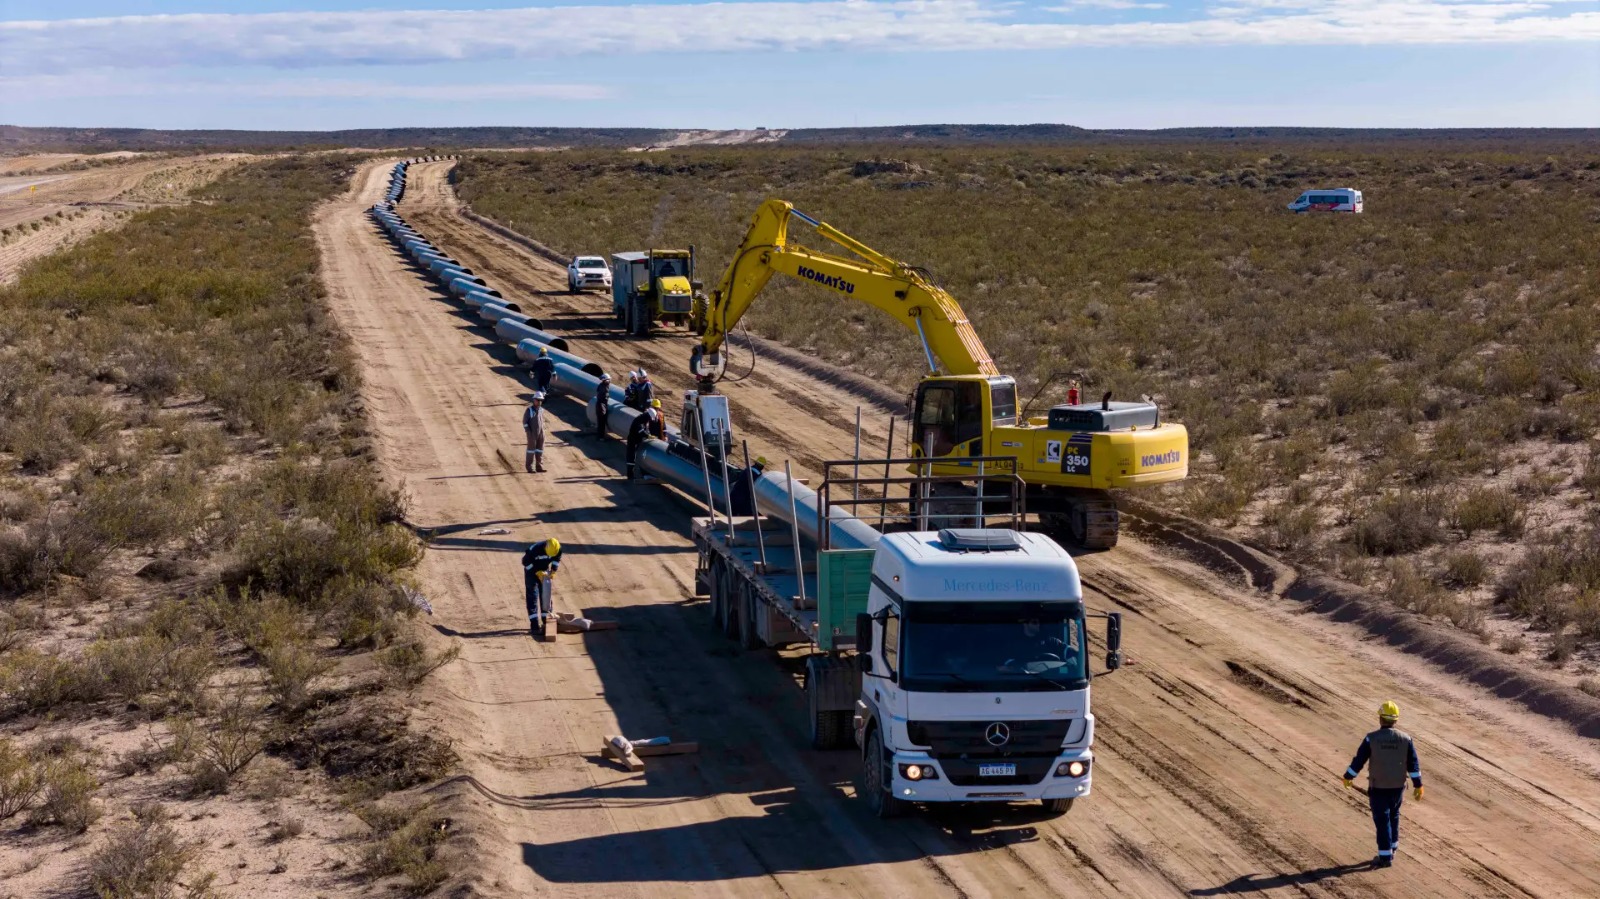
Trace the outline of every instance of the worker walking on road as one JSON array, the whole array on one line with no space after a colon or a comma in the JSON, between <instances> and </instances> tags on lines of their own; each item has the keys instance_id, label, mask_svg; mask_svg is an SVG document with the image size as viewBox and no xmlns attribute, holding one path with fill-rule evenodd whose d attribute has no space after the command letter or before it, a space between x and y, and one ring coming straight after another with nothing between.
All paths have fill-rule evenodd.
<instances>
[{"instance_id":1,"label":"worker walking on road","mask_svg":"<svg viewBox=\"0 0 1600 899\"><path fill-rule=\"evenodd\" d=\"M525 602L529 620L529 633L532 638L542 641L548 636L547 627L553 612L553 577L560 564L562 548L558 538L549 539L529 545L522 558L525 575Z\"/></svg>"},{"instance_id":2,"label":"worker walking on road","mask_svg":"<svg viewBox=\"0 0 1600 899\"><path fill-rule=\"evenodd\" d=\"M1408 777L1414 790L1414 799L1422 801L1424 793L1419 762L1412 737L1395 727L1400 713L1396 703L1386 700L1379 709L1380 728L1365 737L1343 778L1345 787L1353 790L1355 777L1370 761L1368 797L1376 832L1378 854L1374 864L1378 867L1389 867L1398 848L1400 813Z\"/></svg>"},{"instance_id":3,"label":"worker walking on road","mask_svg":"<svg viewBox=\"0 0 1600 899\"><path fill-rule=\"evenodd\" d=\"M636 464L638 453L647 439L665 439L665 421L661 411L661 404L659 400L651 400L650 406L635 418L629 430L626 457L627 466L626 471L629 480L637 480Z\"/></svg>"},{"instance_id":4,"label":"worker walking on road","mask_svg":"<svg viewBox=\"0 0 1600 899\"><path fill-rule=\"evenodd\" d=\"M535 380L536 388L539 392L548 393L555 371L555 362L550 356L547 348L541 346L538 356L530 366Z\"/></svg>"},{"instance_id":5,"label":"worker walking on road","mask_svg":"<svg viewBox=\"0 0 1600 899\"><path fill-rule=\"evenodd\" d=\"M544 449L545 427L543 409L542 405L546 395L540 391L535 391L532 395L530 404L524 412L523 423L526 437L525 470L530 473L545 471L542 460Z\"/></svg>"}]
</instances>

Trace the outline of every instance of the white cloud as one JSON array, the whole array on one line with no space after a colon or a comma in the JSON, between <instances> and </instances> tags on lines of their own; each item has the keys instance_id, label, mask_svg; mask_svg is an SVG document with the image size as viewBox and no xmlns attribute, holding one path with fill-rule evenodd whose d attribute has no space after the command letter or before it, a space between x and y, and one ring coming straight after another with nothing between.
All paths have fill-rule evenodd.
<instances>
[{"instance_id":1,"label":"white cloud","mask_svg":"<svg viewBox=\"0 0 1600 899\"><path fill-rule=\"evenodd\" d=\"M614 96L610 88L601 85L557 83L523 84L505 82L448 84L379 80L308 78L253 81L151 79L101 71L12 76L0 74L0 94L37 100L106 97L176 97L213 96L239 98L409 99L454 102L536 100L602 100Z\"/></svg>"},{"instance_id":2,"label":"white cloud","mask_svg":"<svg viewBox=\"0 0 1600 899\"><path fill-rule=\"evenodd\" d=\"M1139 2L1139 0L1068 0L1061 5L1053 7L1044 7L1045 11L1067 13L1075 12L1085 9L1121 10L1150 9L1163 9L1168 8L1168 4L1160 2Z\"/></svg>"},{"instance_id":3,"label":"white cloud","mask_svg":"<svg viewBox=\"0 0 1600 899\"><path fill-rule=\"evenodd\" d=\"M916 50L1018 50L1127 45L1328 45L1600 41L1600 4L1586 0L1220 0L1188 20L1079 24L1028 20L1031 12L1004 0L819 0L815 2L733 2L449 11L305 12L137 16L53 21L0 22L0 73L10 75L76 71L91 67L260 66L299 68L353 64L399 66L467 60L544 59L586 54L688 53L838 49L877 52ZM1102 5L1135 0L1087 0Z\"/></svg>"}]
</instances>

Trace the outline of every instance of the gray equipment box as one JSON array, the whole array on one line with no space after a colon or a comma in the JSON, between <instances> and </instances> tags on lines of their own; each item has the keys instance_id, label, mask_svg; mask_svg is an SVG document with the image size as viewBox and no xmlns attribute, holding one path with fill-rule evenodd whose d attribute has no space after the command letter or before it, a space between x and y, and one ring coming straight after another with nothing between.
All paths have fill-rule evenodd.
<instances>
[{"instance_id":1,"label":"gray equipment box","mask_svg":"<svg viewBox=\"0 0 1600 899\"><path fill-rule=\"evenodd\" d=\"M1089 432L1102 432L1126 430L1138 427L1156 427L1159 423L1159 410L1154 404L1142 402L1123 402L1113 401L1107 404L1089 403L1070 405L1060 405L1050 408L1048 415L1048 427L1053 430Z\"/></svg>"}]
</instances>

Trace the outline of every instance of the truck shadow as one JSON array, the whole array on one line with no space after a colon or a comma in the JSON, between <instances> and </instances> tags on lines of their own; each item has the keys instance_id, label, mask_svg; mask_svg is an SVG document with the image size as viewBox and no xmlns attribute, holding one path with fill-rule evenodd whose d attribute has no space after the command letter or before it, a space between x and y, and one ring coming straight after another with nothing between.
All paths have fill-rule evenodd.
<instances>
[{"instance_id":1,"label":"truck shadow","mask_svg":"<svg viewBox=\"0 0 1600 899\"><path fill-rule=\"evenodd\" d=\"M717 819L646 830L592 836L541 844L521 843L522 860L541 878L552 883L707 882L769 877L780 873L828 870L897 862L919 862L927 858L997 849L1038 839L1032 827L961 836L937 834L929 822L877 822L863 817L857 822L870 837L845 846L808 836L825 832L830 825L790 796L767 805L764 814ZM660 804L660 800L641 799L638 804Z\"/></svg>"}]
</instances>

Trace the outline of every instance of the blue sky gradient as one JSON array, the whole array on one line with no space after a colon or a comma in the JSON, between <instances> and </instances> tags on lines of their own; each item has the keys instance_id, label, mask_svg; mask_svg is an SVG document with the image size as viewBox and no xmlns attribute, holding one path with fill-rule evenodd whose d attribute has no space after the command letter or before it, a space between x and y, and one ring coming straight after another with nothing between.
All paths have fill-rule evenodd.
<instances>
[{"instance_id":1,"label":"blue sky gradient","mask_svg":"<svg viewBox=\"0 0 1600 899\"><path fill-rule=\"evenodd\" d=\"M1109 128L1240 125L1371 127L1600 126L1600 2L1581 0L1229 0L1156 3L1145 0L934 0L921 4L892 0L739 0L715 5L699 2L528 3L487 0L303 0L284 3L136 0L65 3L0 0L0 122L25 125L303 129L408 126L537 125L712 128L861 126L929 122L1060 123Z\"/></svg>"}]
</instances>

